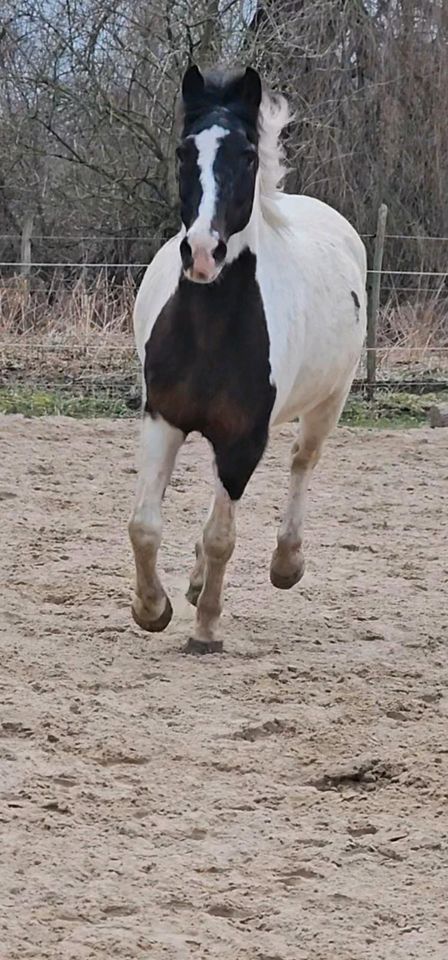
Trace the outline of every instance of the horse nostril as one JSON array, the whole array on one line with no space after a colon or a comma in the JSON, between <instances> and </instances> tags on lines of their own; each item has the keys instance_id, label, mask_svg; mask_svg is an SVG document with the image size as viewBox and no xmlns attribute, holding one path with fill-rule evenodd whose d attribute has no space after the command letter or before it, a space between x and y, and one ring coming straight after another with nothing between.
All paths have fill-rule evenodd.
<instances>
[{"instance_id":1,"label":"horse nostril","mask_svg":"<svg viewBox=\"0 0 448 960\"><path fill-rule=\"evenodd\" d=\"M192 251L188 241L185 237L181 242L180 247L180 251L182 263L184 270L189 269L193 264L193 260Z\"/></svg>"},{"instance_id":2,"label":"horse nostril","mask_svg":"<svg viewBox=\"0 0 448 960\"><path fill-rule=\"evenodd\" d=\"M217 264L221 264L225 259L227 252L227 246L224 241L220 240L217 246L213 252L214 259Z\"/></svg>"}]
</instances>

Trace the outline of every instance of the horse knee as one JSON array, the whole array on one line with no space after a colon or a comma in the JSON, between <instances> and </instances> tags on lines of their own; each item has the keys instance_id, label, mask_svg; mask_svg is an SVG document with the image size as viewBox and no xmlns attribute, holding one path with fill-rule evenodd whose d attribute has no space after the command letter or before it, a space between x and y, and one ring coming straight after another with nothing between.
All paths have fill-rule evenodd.
<instances>
[{"instance_id":1,"label":"horse knee","mask_svg":"<svg viewBox=\"0 0 448 960\"><path fill-rule=\"evenodd\" d=\"M223 563L227 563L231 556L234 550L236 537L233 529L221 529L218 525L212 524L204 529L203 545L207 558Z\"/></svg>"},{"instance_id":2,"label":"horse knee","mask_svg":"<svg viewBox=\"0 0 448 960\"><path fill-rule=\"evenodd\" d=\"M129 536L134 547L152 553L157 552L160 545L162 533L162 525L161 518L141 508L136 508L129 522L128 526Z\"/></svg>"}]
</instances>

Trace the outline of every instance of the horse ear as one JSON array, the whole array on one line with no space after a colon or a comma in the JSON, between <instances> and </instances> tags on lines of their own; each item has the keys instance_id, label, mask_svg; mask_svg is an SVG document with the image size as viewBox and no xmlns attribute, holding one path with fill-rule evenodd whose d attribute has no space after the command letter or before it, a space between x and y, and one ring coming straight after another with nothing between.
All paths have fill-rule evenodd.
<instances>
[{"instance_id":1,"label":"horse ear","mask_svg":"<svg viewBox=\"0 0 448 960\"><path fill-rule=\"evenodd\" d=\"M245 72L241 78L237 81L236 90L237 95L247 106L258 109L260 105L262 97L262 83L258 73L253 67L247 67Z\"/></svg>"},{"instance_id":2,"label":"horse ear","mask_svg":"<svg viewBox=\"0 0 448 960\"><path fill-rule=\"evenodd\" d=\"M201 96L204 90L204 79L199 69L196 65L191 65L185 72L182 83L182 95L184 103L186 104L199 96Z\"/></svg>"}]
</instances>

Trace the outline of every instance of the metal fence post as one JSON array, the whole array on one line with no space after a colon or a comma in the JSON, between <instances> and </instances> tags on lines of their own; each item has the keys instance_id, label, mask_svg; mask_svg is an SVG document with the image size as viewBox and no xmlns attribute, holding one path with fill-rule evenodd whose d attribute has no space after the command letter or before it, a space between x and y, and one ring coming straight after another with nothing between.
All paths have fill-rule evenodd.
<instances>
[{"instance_id":1,"label":"metal fence post","mask_svg":"<svg viewBox=\"0 0 448 960\"><path fill-rule=\"evenodd\" d=\"M371 401L374 397L376 378L376 371L377 321L380 303L381 275L388 208L386 204L382 204L378 211L371 279L369 286L369 293L367 317L367 396Z\"/></svg>"}]
</instances>

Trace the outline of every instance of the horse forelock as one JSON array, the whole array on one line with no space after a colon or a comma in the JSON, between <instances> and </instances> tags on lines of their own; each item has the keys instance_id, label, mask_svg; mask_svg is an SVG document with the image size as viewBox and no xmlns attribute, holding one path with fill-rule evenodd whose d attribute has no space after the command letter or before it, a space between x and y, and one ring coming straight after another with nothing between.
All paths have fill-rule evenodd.
<instances>
[{"instance_id":1,"label":"horse forelock","mask_svg":"<svg viewBox=\"0 0 448 960\"><path fill-rule=\"evenodd\" d=\"M180 97L177 114L179 128L183 137L190 135L217 124L227 129L238 129L244 131L251 143L258 143L258 110L243 102L236 92L237 83L244 76L244 71L217 68L204 72L204 87L195 98L190 98L187 106Z\"/></svg>"}]
</instances>

